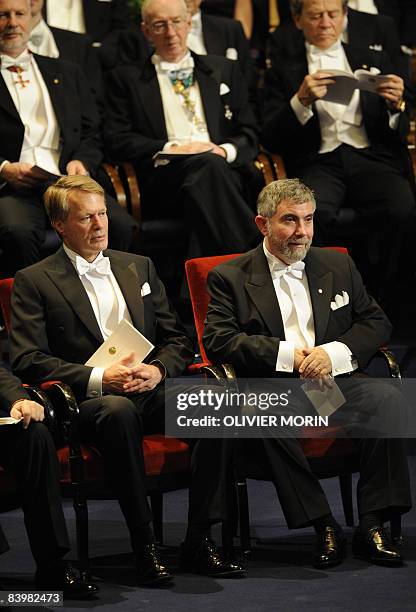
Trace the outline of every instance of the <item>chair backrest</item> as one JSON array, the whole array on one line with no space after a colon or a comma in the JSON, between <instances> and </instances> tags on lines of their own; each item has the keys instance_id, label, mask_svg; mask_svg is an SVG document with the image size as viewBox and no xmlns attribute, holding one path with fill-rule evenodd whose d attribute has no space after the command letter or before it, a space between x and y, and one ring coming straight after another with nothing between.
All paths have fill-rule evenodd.
<instances>
[{"instance_id":1,"label":"chair backrest","mask_svg":"<svg viewBox=\"0 0 416 612\"><path fill-rule=\"evenodd\" d=\"M0 304L1 308L6 329L9 333L11 324L10 321L10 307L11 295L13 286L14 278L9 278L0 280Z\"/></svg>"},{"instance_id":2,"label":"chair backrest","mask_svg":"<svg viewBox=\"0 0 416 612\"><path fill-rule=\"evenodd\" d=\"M224 262L236 258L240 254L230 254L228 255L215 256L192 259L185 262L185 267L188 285L191 299L199 348L203 362L210 363L205 352L202 340L205 319L210 298L207 288L207 276L211 269Z\"/></svg>"},{"instance_id":3,"label":"chair backrest","mask_svg":"<svg viewBox=\"0 0 416 612\"><path fill-rule=\"evenodd\" d=\"M204 363L209 363L203 344L202 339L205 319L210 298L207 288L207 278L208 274L215 266L239 256L239 254L229 254L227 255L215 256L191 259L185 262L185 267L192 305L199 348L202 359ZM348 249L344 247L332 246L324 248L331 250L336 250L343 253L348 253Z\"/></svg>"}]
</instances>

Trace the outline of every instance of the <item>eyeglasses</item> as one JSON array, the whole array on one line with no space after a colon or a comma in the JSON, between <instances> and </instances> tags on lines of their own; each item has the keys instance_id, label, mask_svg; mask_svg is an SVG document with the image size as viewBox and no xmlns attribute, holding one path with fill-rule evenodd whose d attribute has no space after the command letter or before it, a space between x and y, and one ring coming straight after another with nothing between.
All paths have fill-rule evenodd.
<instances>
[{"instance_id":1,"label":"eyeglasses","mask_svg":"<svg viewBox=\"0 0 416 612\"><path fill-rule=\"evenodd\" d=\"M154 34L158 34L165 33L170 25L177 32L186 22L185 18L178 17L164 21L159 21L149 24L149 27Z\"/></svg>"}]
</instances>

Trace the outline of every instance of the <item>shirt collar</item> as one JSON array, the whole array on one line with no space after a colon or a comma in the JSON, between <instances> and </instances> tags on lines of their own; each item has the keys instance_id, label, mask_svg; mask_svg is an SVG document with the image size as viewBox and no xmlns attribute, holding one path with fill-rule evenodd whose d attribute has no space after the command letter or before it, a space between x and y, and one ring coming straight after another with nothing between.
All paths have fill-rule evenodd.
<instances>
[{"instance_id":1,"label":"shirt collar","mask_svg":"<svg viewBox=\"0 0 416 612\"><path fill-rule=\"evenodd\" d=\"M0 54L0 68L2 63L1 61L3 57L7 58L10 62L15 64L17 65L22 62L26 63L30 63L31 62L32 54L31 52L27 47L18 57L14 58L5 54Z\"/></svg>"},{"instance_id":2,"label":"shirt collar","mask_svg":"<svg viewBox=\"0 0 416 612\"><path fill-rule=\"evenodd\" d=\"M158 73L161 72L168 72L175 71L183 69L194 68L194 61L189 49L184 56L180 61L175 63L166 61L161 58L158 54L154 53L152 56L151 60L155 67Z\"/></svg>"},{"instance_id":3,"label":"shirt collar","mask_svg":"<svg viewBox=\"0 0 416 612\"><path fill-rule=\"evenodd\" d=\"M88 262L81 256L77 253L72 250L67 246L63 243L63 248L66 254L76 269L76 262L77 258L82 260L89 264L89 263L93 263L92 262ZM102 250L97 256L95 260L93 261L98 261L104 257Z\"/></svg>"}]
</instances>

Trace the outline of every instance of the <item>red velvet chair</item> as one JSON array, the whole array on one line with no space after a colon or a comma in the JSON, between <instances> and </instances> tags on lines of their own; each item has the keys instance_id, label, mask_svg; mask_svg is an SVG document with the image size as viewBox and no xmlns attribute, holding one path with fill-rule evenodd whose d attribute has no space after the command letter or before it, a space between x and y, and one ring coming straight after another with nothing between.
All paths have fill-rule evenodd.
<instances>
[{"instance_id":1,"label":"red velvet chair","mask_svg":"<svg viewBox=\"0 0 416 612\"><path fill-rule=\"evenodd\" d=\"M320 479L338 476L344 512L347 526L354 526L352 487L352 473L358 471L358 462L352 444L348 439L336 438L321 438L317 437L300 439L303 449L313 471ZM237 254L192 259L185 263L186 274L190 293L201 359L202 362L193 368L213 368L216 373L220 372L226 378L230 380L235 379L235 373L231 364L213 365L207 357L202 340L205 320L210 297L207 291L207 277L210 270L221 263L237 257ZM251 547L250 543L249 516L247 492L245 477L238 468L238 455L236 459L237 469L235 480L237 491L241 546L244 554L249 554ZM391 377L400 378L400 371L391 352L380 348L380 354L386 362ZM400 537L400 522L391 527L396 537ZM346 253L347 249L340 247L329 247ZM257 473L252 476L258 479L262 479ZM233 523L237 522L236 516Z\"/></svg>"},{"instance_id":2,"label":"red velvet chair","mask_svg":"<svg viewBox=\"0 0 416 612\"><path fill-rule=\"evenodd\" d=\"M82 574L86 575L89 570L88 535L88 514L87 499L114 499L113 495L106 483L100 453L94 446L81 443L78 420L79 410L76 400L68 385L55 381L42 383L42 391L50 398L49 423L55 441L62 474L61 481L62 493L64 497L73 499L76 520L77 548L79 568ZM163 493L187 487L189 483L190 467L190 451L187 443L175 438L168 438L161 434L144 436L143 442L146 476L146 485L152 508L156 540L163 544ZM0 280L0 301L6 329L10 331L10 300L13 283L13 279ZM0 496L11 501L4 501L4 505L19 505L13 502L13 481L0 467Z\"/></svg>"}]
</instances>

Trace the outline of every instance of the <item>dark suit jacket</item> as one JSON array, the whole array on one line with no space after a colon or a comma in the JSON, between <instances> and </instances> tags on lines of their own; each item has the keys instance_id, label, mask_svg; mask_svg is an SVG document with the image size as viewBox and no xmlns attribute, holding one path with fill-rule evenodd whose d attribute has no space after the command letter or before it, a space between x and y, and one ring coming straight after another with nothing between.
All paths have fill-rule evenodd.
<instances>
[{"instance_id":1,"label":"dark suit jacket","mask_svg":"<svg viewBox=\"0 0 416 612\"><path fill-rule=\"evenodd\" d=\"M230 362L236 369L237 375L244 377L271 377L276 374L275 369L280 340L285 339L282 319L267 261L261 243L257 248L235 259L220 265L210 272L208 279L208 288L211 298L207 315L203 341L209 358L217 362ZM308 280L314 318L315 346L332 341L339 341L346 344L358 361L360 368L364 367L380 346L388 341L391 331L391 327L385 315L373 299L368 296L353 262L347 255L312 247L305 259L305 270ZM330 304L336 294L341 294L346 290L350 299L349 305L331 311Z\"/></svg>"},{"instance_id":2,"label":"dark suit jacket","mask_svg":"<svg viewBox=\"0 0 416 612\"><path fill-rule=\"evenodd\" d=\"M108 94L107 118L104 129L106 145L112 157L117 160L132 160L144 174L146 168L143 163L150 162L153 155L162 148L168 140L160 91L155 69L150 60L141 68L135 65L121 66L110 73L107 90ZM217 144L229 142L235 145L238 153L234 166L250 163L257 153L257 140L255 119L247 101L247 90L243 81L237 62L218 56L200 56L193 54L195 62L195 77L199 85L209 133L212 141ZM224 95L220 95L220 83L226 84L231 90ZM227 107L232 113L232 119L227 119Z\"/></svg>"},{"instance_id":3,"label":"dark suit jacket","mask_svg":"<svg viewBox=\"0 0 416 612\"><path fill-rule=\"evenodd\" d=\"M290 174L295 175L298 168L306 165L316 159L320 146L321 138L318 114L313 104L314 115L305 125L301 125L290 105L290 100L298 90L304 78L308 73L308 68L305 48L303 40L298 40L296 50L290 60L276 64L267 72L266 79L264 119L262 142L269 150L282 154L287 164ZM402 156L408 173L408 154L405 140L409 130L409 119L408 112L401 113L397 131L389 128L389 116L386 103L380 96L367 92L360 92L360 101L364 124L371 146L381 145L391 150L397 151L397 155ZM377 67L383 75L393 71L390 60L384 52L354 48L350 45L343 45L352 71L364 67Z\"/></svg>"},{"instance_id":4,"label":"dark suit jacket","mask_svg":"<svg viewBox=\"0 0 416 612\"><path fill-rule=\"evenodd\" d=\"M11 406L15 402L20 399L30 399L28 394L22 385L19 379L14 376L0 364L0 417L9 415Z\"/></svg>"},{"instance_id":5,"label":"dark suit jacket","mask_svg":"<svg viewBox=\"0 0 416 612\"><path fill-rule=\"evenodd\" d=\"M57 379L69 384L80 401L84 399L92 367L83 365L102 343L103 339L86 292L72 264L62 248L57 253L36 264L18 272L15 279L12 301L12 330L10 338L10 349L12 366L15 372L28 382ZM183 329L169 305L164 288L157 276L153 264L148 258L117 251L108 250L105 254L110 257L112 270L123 294L134 326L154 344L155 348L145 361L159 360L165 367L169 377L179 376L193 357L192 343L184 334ZM150 286L152 292L141 298L141 288L146 281Z\"/></svg>"},{"instance_id":6,"label":"dark suit jacket","mask_svg":"<svg viewBox=\"0 0 416 612\"><path fill-rule=\"evenodd\" d=\"M51 100L61 132L62 150L59 164L61 172L66 173L65 169L68 162L75 159L81 160L92 174L95 174L102 160L101 143L99 129L99 116L87 80L77 65L63 60L35 55L36 61L49 92ZM24 126L2 77L0 77L0 163L5 159L14 162L19 160L24 136Z\"/></svg>"},{"instance_id":7,"label":"dark suit jacket","mask_svg":"<svg viewBox=\"0 0 416 612\"><path fill-rule=\"evenodd\" d=\"M129 27L131 23L127 0L111 0L107 1L93 0L83 0L84 15L86 30L93 40L102 42L107 37L112 37L120 30ZM45 20L48 22L47 10L45 1L43 12Z\"/></svg>"},{"instance_id":8,"label":"dark suit jacket","mask_svg":"<svg viewBox=\"0 0 416 612\"><path fill-rule=\"evenodd\" d=\"M402 54L397 29L393 20L389 17L382 15L373 15L351 9L348 9L348 44L355 47L367 49L371 47L386 52L389 56L395 69L399 74L403 73L404 67ZM268 47L268 56L272 65L276 65L283 60L287 61L293 58L298 52L300 46L304 44L304 33L296 27L293 21L289 21L280 26L270 35Z\"/></svg>"},{"instance_id":9,"label":"dark suit jacket","mask_svg":"<svg viewBox=\"0 0 416 612\"><path fill-rule=\"evenodd\" d=\"M78 64L86 76L96 98L98 102L103 95L103 87L100 62L98 56L97 51L92 45L92 39L89 35L72 32L58 28L50 27L60 54L60 58Z\"/></svg>"}]
</instances>

